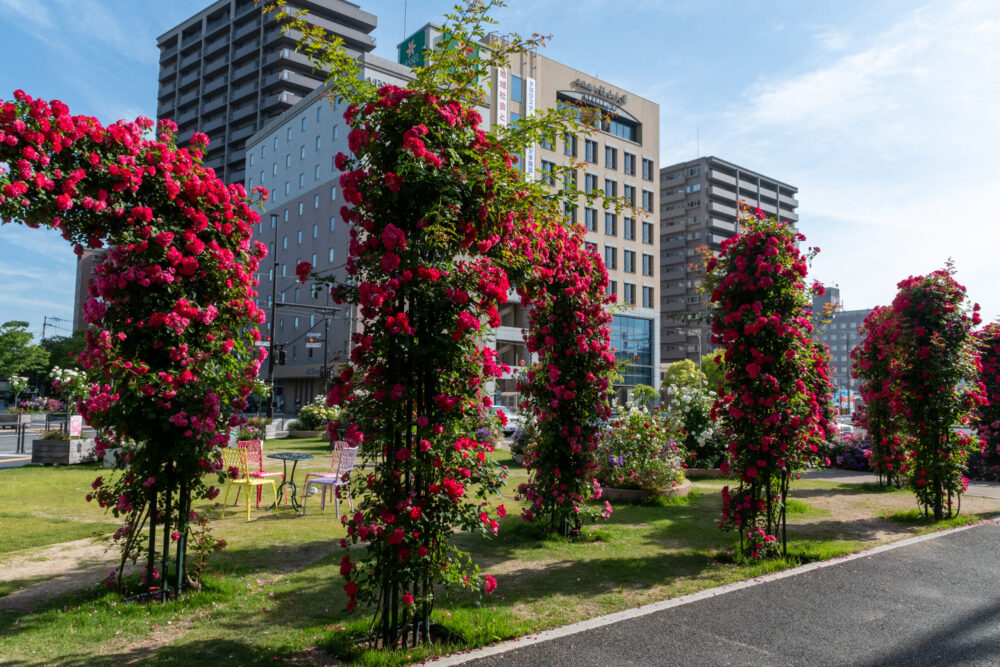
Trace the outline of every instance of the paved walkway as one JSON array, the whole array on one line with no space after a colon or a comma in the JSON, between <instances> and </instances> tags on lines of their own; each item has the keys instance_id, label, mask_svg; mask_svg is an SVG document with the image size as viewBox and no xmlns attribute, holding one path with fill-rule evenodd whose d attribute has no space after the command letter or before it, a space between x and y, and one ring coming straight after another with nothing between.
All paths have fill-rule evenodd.
<instances>
[{"instance_id":1,"label":"paved walkway","mask_svg":"<svg viewBox=\"0 0 1000 667\"><path fill-rule=\"evenodd\" d=\"M833 469L806 472L802 475L803 479L811 479L835 481L846 483L877 483L877 478L874 474L863 472ZM1000 483L992 482L970 482L966 495L1000 499ZM1000 664L1000 656L998 656L998 664Z\"/></svg>"},{"instance_id":2,"label":"paved walkway","mask_svg":"<svg viewBox=\"0 0 1000 667\"><path fill-rule=\"evenodd\" d=\"M1000 600L995 582L1000 581L1000 523L991 522L913 538L858 554L692 595L550 631L539 639L527 638L445 659L437 663L502 667L650 665L1000 665Z\"/></svg>"}]
</instances>

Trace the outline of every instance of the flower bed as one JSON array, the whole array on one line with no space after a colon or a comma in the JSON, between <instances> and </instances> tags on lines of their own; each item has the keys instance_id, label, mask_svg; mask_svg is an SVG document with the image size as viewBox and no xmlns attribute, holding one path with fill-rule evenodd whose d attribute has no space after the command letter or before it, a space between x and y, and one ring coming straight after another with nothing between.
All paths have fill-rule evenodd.
<instances>
[{"instance_id":1,"label":"flower bed","mask_svg":"<svg viewBox=\"0 0 1000 667\"><path fill-rule=\"evenodd\" d=\"M684 480L682 464L683 453L676 443L676 429L664 414L657 411L649 412L644 409L630 408L625 414L610 423L603 435L597 452L598 460L597 479L603 488L628 489L655 492L671 489Z\"/></svg>"}]
</instances>

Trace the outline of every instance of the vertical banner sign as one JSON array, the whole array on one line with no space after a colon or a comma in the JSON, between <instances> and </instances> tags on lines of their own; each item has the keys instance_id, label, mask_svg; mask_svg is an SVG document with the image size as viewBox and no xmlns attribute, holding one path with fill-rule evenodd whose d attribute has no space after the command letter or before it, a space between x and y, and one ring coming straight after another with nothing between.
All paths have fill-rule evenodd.
<instances>
[{"instance_id":1,"label":"vertical banner sign","mask_svg":"<svg viewBox=\"0 0 1000 667\"><path fill-rule=\"evenodd\" d=\"M501 68L497 70L497 106L496 121L497 127L506 127L508 123L509 83L508 72L506 68Z\"/></svg>"},{"instance_id":2,"label":"vertical banner sign","mask_svg":"<svg viewBox=\"0 0 1000 667\"><path fill-rule=\"evenodd\" d=\"M531 181L535 179L536 163L536 147L534 141L525 149L525 161L524 170L526 180ZM536 110L536 82L534 78L526 77L526 84L525 115L532 116Z\"/></svg>"},{"instance_id":3,"label":"vertical banner sign","mask_svg":"<svg viewBox=\"0 0 1000 667\"><path fill-rule=\"evenodd\" d=\"M79 415L74 415L70 417L69 426L69 433L71 437L77 437L82 435L83 418Z\"/></svg>"}]
</instances>

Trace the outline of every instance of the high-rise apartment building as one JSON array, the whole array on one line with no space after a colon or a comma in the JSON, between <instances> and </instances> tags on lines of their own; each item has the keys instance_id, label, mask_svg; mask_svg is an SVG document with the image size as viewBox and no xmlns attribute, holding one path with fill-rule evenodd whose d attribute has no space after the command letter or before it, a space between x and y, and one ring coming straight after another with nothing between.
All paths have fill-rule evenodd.
<instances>
[{"instance_id":1,"label":"high-rise apartment building","mask_svg":"<svg viewBox=\"0 0 1000 667\"><path fill-rule=\"evenodd\" d=\"M858 395L858 383L851 371L851 351L861 343L860 329L873 309L843 310L839 287L826 287L825 295L814 297L813 302L814 319L816 326L814 337L826 345L831 369L830 378L834 388L834 404L845 413L853 412L855 399Z\"/></svg>"},{"instance_id":2,"label":"high-rise apartment building","mask_svg":"<svg viewBox=\"0 0 1000 667\"><path fill-rule=\"evenodd\" d=\"M196 130L207 134L211 141L205 162L227 183L245 182L245 141L267 122L293 106L324 82L323 74L316 72L308 58L294 49L300 33L294 31L285 36L275 21L262 13L262 5L252 0L218 0L205 9L166 32L157 39L160 59L157 118L172 118L178 125L178 139L183 144ZM341 37L348 52L357 55L369 52L376 46L371 32L376 26L376 17L345 0L295 0L295 8L307 10L307 18L312 24Z\"/></svg>"},{"instance_id":3,"label":"high-rise apartment building","mask_svg":"<svg viewBox=\"0 0 1000 667\"><path fill-rule=\"evenodd\" d=\"M708 295L701 291L701 274L697 268L705 250L718 251L722 241L735 235L738 230L738 210L740 202L762 209L766 215L794 224L798 221L796 187L712 156L707 156L662 168L659 173L660 209L660 262L661 360L666 364L685 359L697 360L699 355L713 350L710 324L705 323Z\"/></svg>"}]
</instances>

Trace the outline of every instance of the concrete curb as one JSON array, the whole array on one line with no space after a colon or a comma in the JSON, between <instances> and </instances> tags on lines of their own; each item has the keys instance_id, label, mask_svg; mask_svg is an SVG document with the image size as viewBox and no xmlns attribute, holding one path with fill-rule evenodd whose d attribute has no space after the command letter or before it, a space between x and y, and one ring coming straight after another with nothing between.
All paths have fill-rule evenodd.
<instances>
[{"instance_id":1,"label":"concrete curb","mask_svg":"<svg viewBox=\"0 0 1000 667\"><path fill-rule=\"evenodd\" d=\"M1000 523L1000 516L961 526L901 540L862 551L815 563L811 563L768 575L724 585L676 598L665 600L551 629L462 653L451 654L437 659L429 659L437 665L459 665L473 660L505 653L520 648L610 625L623 621L644 616L762 584L859 559L952 534L990 523Z\"/></svg>"}]
</instances>

